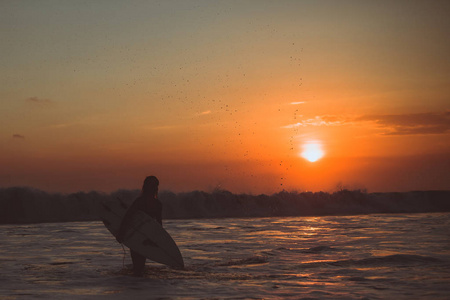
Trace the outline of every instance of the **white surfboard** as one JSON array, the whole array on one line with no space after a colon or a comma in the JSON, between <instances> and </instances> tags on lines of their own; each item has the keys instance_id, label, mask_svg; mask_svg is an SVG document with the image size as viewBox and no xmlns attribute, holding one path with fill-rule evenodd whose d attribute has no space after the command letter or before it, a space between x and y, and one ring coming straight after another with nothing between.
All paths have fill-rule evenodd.
<instances>
[{"instance_id":1,"label":"white surfboard","mask_svg":"<svg viewBox=\"0 0 450 300\"><path fill-rule=\"evenodd\" d=\"M133 216L132 220L128 229L126 230L123 242L126 246L153 261L176 268L184 268L184 261L177 245L167 231L154 219L142 211L136 211ZM118 232L123 218L127 210L127 206L122 201L109 201L102 203L100 216L108 230L115 236Z\"/></svg>"}]
</instances>

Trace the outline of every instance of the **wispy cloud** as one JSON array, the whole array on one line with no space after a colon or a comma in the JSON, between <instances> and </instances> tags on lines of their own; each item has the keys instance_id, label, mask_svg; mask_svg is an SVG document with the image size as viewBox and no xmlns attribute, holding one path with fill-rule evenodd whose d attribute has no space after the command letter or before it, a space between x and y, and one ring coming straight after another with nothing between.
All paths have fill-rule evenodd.
<instances>
[{"instance_id":1,"label":"wispy cloud","mask_svg":"<svg viewBox=\"0 0 450 300\"><path fill-rule=\"evenodd\" d=\"M208 111L204 111L197 114L197 116L201 116L210 114L213 112L210 110L206 110Z\"/></svg>"},{"instance_id":2,"label":"wispy cloud","mask_svg":"<svg viewBox=\"0 0 450 300\"><path fill-rule=\"evenodd\" d=\"M299 101L297 102L292 102L289 104L294 105L298 105L306 103L305 101Z\"/></svg>"},{"instance_id":3,"label":"wispy cloud","mask_svg":"<svg viewBox=\"0 0 450 300\"><path fill-rule=\"evenodd\" d=\"M15 139L25 139L25 136L20 134L14 134L11 136Z\"/></svg>"},{"instance_id":4,"label":"wispy cloud","mask_svg":"<svg viewBox=\"0 0 450 300\"><path fill-rule=\"evenodd\" d=\"M405 114L368 115L365 115L355 119L355 121L366 122L373 122L379 128L384 129L384 135L413 135L436 134L442 134L450 131L450 111L441 113L431 112L427 113Z\"/></svg>"},{"instance_id":5,"label":"wispy cloud","mask_svg":"<svg viewBox=\"0 0 450 300\"><path fill-rule=\"evenodd\" d=\"M346 125L363 126L371 126L376 128L382 130L382 135L417 135L442 134L450 132L450 111L444 112L434 112L410 114L383 114L365 115L357 117L351 116L340 116L326 115L302 120L294 124L284 126L281 128L293 128L315 126L341 126Z\"/></svg>"},{"instance_id":6,"label":"wispy cloud","mask_svg":"<svg viewBox=\"0 0 450 300\"><path fill-rule=\"evenodd\" d=\"M62 123L50 125L44 128L53 129L62 129L77 125L82 124L79 122L74 122L70 123Z\"/></svg>"},{"instance_id":7,"label":"wispy cloud","mask_svg":"<svg viewBox=\"0 0 450 300\"><path fill-rule=\"evenodd\" d=\"M25 100L29 103L31 103L42 106L47 105L49 105L53 103L53 101L49 99L45 99L36 97L30 97Z\"/></svg>"},{"instance_id":8,"label":"wispy cloud","mask_svg":"<svg viewBox=\"0 0 450 300\"><path fill-rule=\"evenodd\" d=\"M334 116L324 115L326 116L317 116L313 118L306 119L296 123L284 126L281 127L283 128L295 128L299 127L316 126L340 126L346 124L348 121L343 118Z\"/></svg>"}]
</instances>

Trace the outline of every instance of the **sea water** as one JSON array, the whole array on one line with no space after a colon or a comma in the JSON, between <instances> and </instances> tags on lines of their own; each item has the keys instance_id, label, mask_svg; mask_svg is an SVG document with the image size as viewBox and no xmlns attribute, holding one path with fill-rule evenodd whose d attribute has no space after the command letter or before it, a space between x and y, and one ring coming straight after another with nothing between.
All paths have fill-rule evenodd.
<instances>
[{"instance_id":1,"label":"sea water","mask_svg":"<svg viewBox=\"0 0 450 300\"><path fill-rule=\"evenodd\" d=\"M450 299L450 213L414 214L271 218L171 220L165 220L164 226L178 244L185 261L186 269L176 270L148 261L144 277L132 277L130 257L115 240L101 222L50 223L26 225L0 225L0 299L89 299L93 298L116 299L194 299L204 298L227 299L276 299Z\"/></svg>"}]
</instances>

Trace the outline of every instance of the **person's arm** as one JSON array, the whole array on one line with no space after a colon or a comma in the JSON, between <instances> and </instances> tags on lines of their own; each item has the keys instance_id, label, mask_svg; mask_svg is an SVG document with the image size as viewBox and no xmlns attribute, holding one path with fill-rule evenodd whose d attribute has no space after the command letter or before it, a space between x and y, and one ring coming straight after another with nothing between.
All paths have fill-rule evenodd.
<instances>
[{"instance_id":1,"label":"person's arm","mask_svg":"<svg viewBox=\"0 0 450 300\"><path fill-rule=\"evenodd\" d=\"M162 219L161 218L157 218L156 221L162 226L163 226L162 221Z\"/></svg>"},{"instance_id":2,"label":"person's arm","mask_svg":"<svg viewBox=\"0 0 450 300\"><path fill-rule=\"evenodd\" d=\"M161 226L162 226L162 206L159 210L158 215L156 219Z\"/></svg>"},{"instance_id":3,"label":"person's arm","mask_svg":"<svg viewBox=\"0 0 450 300\"><path fill-rule=\"evenodd\" d=\"M157 198L153 205L152 209L152 213L150 214L162 227L162 204Z\"/></svg>"},{"instance_id":4,"label":"person's arm","mask_svg":"<svg viewBox=\"0 0 450 300\"><path fill-rule=\"evenodd\" d=\"M136 211L136 206L134 202L129 208L126 213L122 220L122 221L116 236L116 240L120 243L123 243L123 240L125 236L126 231L130 224L133 217L134 212ZM137 201L136 199L135 203Z\"/></svg>"}]
</instances>

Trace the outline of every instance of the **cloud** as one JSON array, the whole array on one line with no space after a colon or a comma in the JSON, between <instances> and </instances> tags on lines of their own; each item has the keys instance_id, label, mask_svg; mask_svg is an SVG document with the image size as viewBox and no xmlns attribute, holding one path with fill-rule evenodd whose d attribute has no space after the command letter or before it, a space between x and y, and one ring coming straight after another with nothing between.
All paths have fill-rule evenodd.
<instances>
[{"instance_id":1,"label":"cloud","mask_svg":"<svg viewBox=\"0 0 450 300\"><path fill-rule=\"evenodd\" d=\"M297 105L307 103L303 101L299 101L297 102L292 102L289 104L293 105Z\"/></svg>"},{"instance_id":2,"label":"cloud","mask_svg":"<svg viewBox=\"0 0 450 300\"><path fill-rule=\"evenodd\" d=\"M13 134L12 138L13 137L15 139L25 139L25 136L24 136L20 134Z\"/></svg>"},{"instance_id":3,"label":"cloud","mask_svg":"<svg viewBox=\"0 0 450 300\"><path fill-rule=\"evenodd\" d=\"M450 111L444 112L434 112L410 114L383 114L365 115L357 117L351 116L335 116L331 115L317 116L313 118L305 119L297 123L284 126L281 128L293 128L313 126L338 126L349 125L360 126L364 123L369 123L379 129L383 130L383 135L418 135L439 134L443 134L450 131Z\"/></svg>"},{"instance_id":4,"label":"cloud","mask_svg":"<svg viewBox=\"0 0 450 300\"><path fill-rule=\"evenodd\" d=\"M29 103L31 103L42 106L47 105L49 105L54 102L53 101L49 99L44 99L36 97L30 97L25 100Z\"/></svg>"},{"instance_id":5,"label":"cloud","mask_svg":"<svg viewBox=\"0 0 450 300\"><path fill-rule=\"evenodd\" d=\"M208 111L203 111L203 112L196 114L199 116L211 114L213 112L210 110L206 110Z\"/></svg>"},{"instance_id":6,"label":"cloud","mask_svg":"<svg viewBox=\"0 0 450 300\"><path fill-rule=\"evenodd\" d=\"M355 119L358 122L371 122L375 123L377 127L385 130L384 135L416 135L439 134L447 133L450 129L450 112L448 111L443 113L430 113L402 114L371 115L365 115Z\"/></svg>"},{"instance_id":7,"label":"cloud","mask_svg":"<svg viewBox=\"0 0 450 300\"><path fill-rule=\"evenodd\" d=\"M346 124L348 121L341 117L324 115L326 116L317 116L314 118L306 119L294 124L287 125L282 127L283 128L295 128L299 127L316 126L340 126Z\"/></svg>"}]
</instances>

